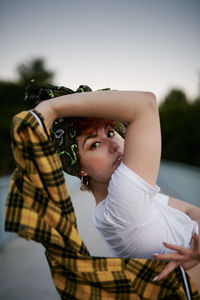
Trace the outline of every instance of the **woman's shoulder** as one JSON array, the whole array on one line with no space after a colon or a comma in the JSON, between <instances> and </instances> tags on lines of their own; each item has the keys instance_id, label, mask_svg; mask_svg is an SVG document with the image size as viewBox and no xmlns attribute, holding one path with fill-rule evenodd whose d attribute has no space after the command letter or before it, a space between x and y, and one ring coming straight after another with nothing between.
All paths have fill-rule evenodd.
<instances>
[{"instance_id":1,"label":"woman's shoulder","mask_svg":"<svg viewBox=\"0 0 200 300\"><path fill-rule=\"evenodd\" d=\"M108 190L114 188L121 189L123 188L128 189L133 188L137 191L143 191L151 194L155 194L159 192L161 190L160 189L157 185L153 186L151 185L127 166L127 165L122 162L112 175L111 179L109 183L109 187Z\"/></svg>"}]
</instances>

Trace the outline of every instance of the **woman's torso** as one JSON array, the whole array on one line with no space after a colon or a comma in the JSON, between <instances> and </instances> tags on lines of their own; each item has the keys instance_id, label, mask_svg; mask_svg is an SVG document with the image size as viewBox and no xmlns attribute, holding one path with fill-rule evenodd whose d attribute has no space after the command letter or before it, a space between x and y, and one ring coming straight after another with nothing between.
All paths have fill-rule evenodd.
<instances>
[{"instance_id":1,"label":"woman's torso","mask_svg":"<svg viewBox=\"0 0 200 300\"><path fill-rule=\"evenodd\" d=\"M170 251L164 247L163 242L181 245L189 247L192 236L194 232L198 232L198 226L197 222L191 220L187 215L180 211L169 206L168 203L168 196L159 193L159 188L151 186L122 163L112 176L109 186L108 195L105 199L96 206L93 219L94 225L98 229L109 248L112 256L117 257L132 258L130 257L141 258L153 258L153 254L158 253L165 253Z\"/></svg>"}]
</instances>

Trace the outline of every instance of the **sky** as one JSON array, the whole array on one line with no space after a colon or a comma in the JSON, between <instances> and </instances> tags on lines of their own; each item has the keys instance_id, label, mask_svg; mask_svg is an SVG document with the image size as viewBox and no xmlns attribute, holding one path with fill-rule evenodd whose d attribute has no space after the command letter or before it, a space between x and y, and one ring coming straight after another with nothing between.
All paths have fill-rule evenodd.
<instances>
[{"instance_id":1,"label":"sky","mask_svg":"<svg viewBox=\"0 0 200 300\"><path fill-rule=\"evenodd\" d=\"M54 84L63 85L76 90L80 84L87 84L94 90L108 87L119 90L147 90L155 93L159 102L163 99L172 88L182 89L190 99L196 98L199 92L198 85L200 74L200 0L84 0L0 0L0 39L1 43L0 72L0 80L17 80L17 66L22 63L27 63L38 57L44 58L48 69L55 71Z\"/></svg>"}]
</instances>

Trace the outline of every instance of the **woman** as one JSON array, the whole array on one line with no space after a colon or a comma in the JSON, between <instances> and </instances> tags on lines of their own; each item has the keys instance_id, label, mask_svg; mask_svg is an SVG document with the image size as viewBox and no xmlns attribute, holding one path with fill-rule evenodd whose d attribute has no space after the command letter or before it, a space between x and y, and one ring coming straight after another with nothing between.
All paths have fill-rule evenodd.
<instances>
[{"instance_id":1,"label":"woman","mask_svg":"<svg viewBox=\"0 0 200 300\"><path fill-rule=\"evenodd\" d=\"M147 92L125 91L99 91L67 95L44 101L35 107L35 111L42 114L50 128L56 119L56 126L52 131L56 141L57 151L64 165L66 160L71 159L71 173L77 176L83 177L83 181L93 193L97 205L95 211L94 221L95 225L100 231L107 243L113 256L128 257L140 257L166 259L171 261L156 280L160 279L167 275L176 267L180 265L187 269L194 267L200 262L200 250L198 234L198 227L200 223L200 209L184 202L160 194L156 182L160 164L161 146L161 139L159 117L155 94ZM114 124L109 120L117 120L128 124L125 140L114 130ZM66 117L70 118L75 117L75 125L73 129L61 119ZM97 121L97 125L92 129L90 125L86 126L87 130L81 132L82 125L94 122L94 117ZM167 254L169 249L175 250L177 252ZM77 121L76 117L90 118ZM69 141L71 153L66 148ZM103 117L104 121L98 119Z\"/></svg>"}]
</instances>

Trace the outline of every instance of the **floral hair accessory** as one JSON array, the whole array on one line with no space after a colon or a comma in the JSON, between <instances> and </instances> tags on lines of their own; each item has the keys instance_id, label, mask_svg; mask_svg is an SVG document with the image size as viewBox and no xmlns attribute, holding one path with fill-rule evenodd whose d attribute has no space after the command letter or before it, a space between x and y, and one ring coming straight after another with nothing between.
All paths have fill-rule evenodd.
<instances>
[{"instance_id":1,"label":"floral hair accessory","mask_svg":"<svg viewBox=\"0 0 200 300\"><path fill-rule=\"evenodd\" d=\"M64 171L69 174L73 176L79 177L79 170L80 160L78 152L78 146L76 137L75 118L68 117L64 118L60 118L54 121L50 131L54 147L61 160ZM34 106L45 100L64 95L76 93L89 92L93 90L87 85L82 85L75 91L63 86L56 86L49 84L37 81L33 79L31 80L26 88L25 95L25 100L29 102L31 106ZM124 139L126 130L127 125L116 121L117 126L116 130ZM107 88L101 90L111 90Z\"/></svg>"}]
</instances>

